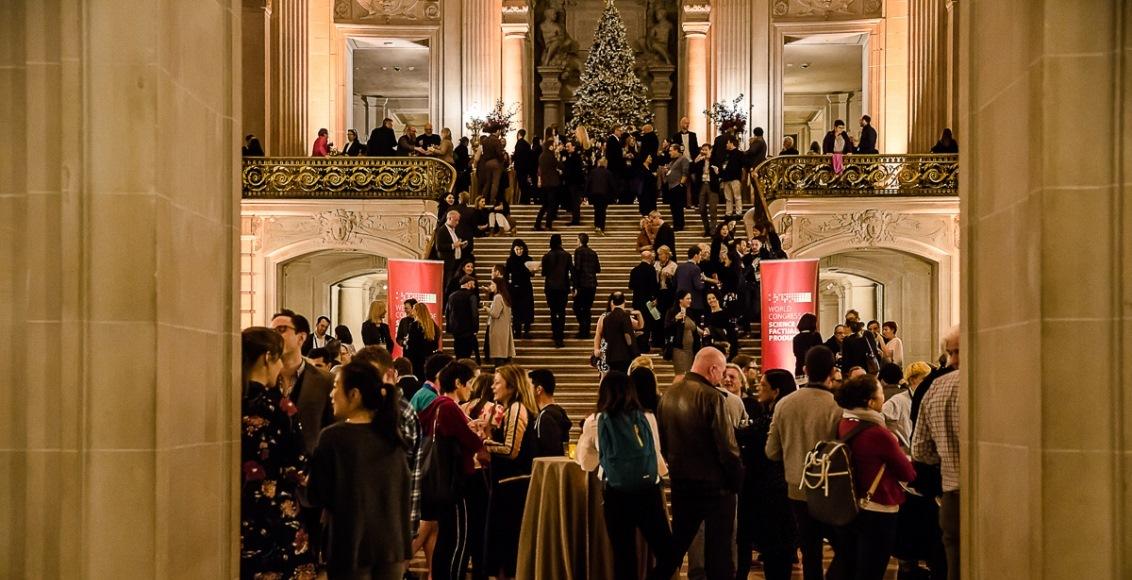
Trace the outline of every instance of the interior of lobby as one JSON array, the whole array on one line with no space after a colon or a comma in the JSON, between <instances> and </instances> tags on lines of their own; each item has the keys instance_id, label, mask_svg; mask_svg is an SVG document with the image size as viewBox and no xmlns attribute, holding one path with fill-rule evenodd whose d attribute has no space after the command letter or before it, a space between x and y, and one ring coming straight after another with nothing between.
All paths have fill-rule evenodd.
<instances>
[{"instance_id":1,"label":"interior of lobby","mask_svg":"<svg viewBox=\"0 0 1132 580\"><path fill-rule=\"evenodd\" d=\"M268 324L285 307L359 331L373 300L388 300L388 260L428 258L438 226L437 207L457 174L447 163L407 165L333 156L312 162L311 148L321 128L339 149L352 128L363 140L388 117L399 135L406 126L448 128L457 142L500 99L516 113L505 138L510 152L522 127L532 137L553 126L566 133L605 0L203 0L196 2L0 1L0 128L12 138L0 146L0 370L8 378L0 399L0 578L240 578L241 329ZM703 144L720 133L705 111L737 97L750 129L763 127L770 157L745 192L746 207L761 206L790 258L819 260L819 332L829 337L847 309L859 310L862 320L899 320L907 360L936 361L948 328L960 328L960 525L962 578L1132 578L1132 227L1132 5L1129 1L939 0L617 0L657 135L674 136L685 116ZM810 179L829 156L804 154L843 118L856 136L861 115L871 116L880 154L862 156L866 194ZM413 191L375 186L366 196L320 182L292 196L269 173L277 170L300 191L303 167L373 163L374 171L427 172ZM639 255L623 245L641 229L635 204L611 211L605 238L592 241L609 268L597 294L623 287ZM561 388L597 391L582 342L557 351L542 340L517 341L519 363L550 360L582 378ZM509 250L511 237L481 242L476 269L482 281ZM542 255L550 232L533 232L534 206L512 207L527 242ZM945 127L962 145L954 159L929 155ZM589 414L597 395L591 392L562 403L576 419ZM241 157L247 134L263 144L263 158ZM902 169L914 166L923 187L908 194ZM788 136L804 155L779 155ZM682 249L704 238L679 233Z\"/></svg>"}]
</instances>

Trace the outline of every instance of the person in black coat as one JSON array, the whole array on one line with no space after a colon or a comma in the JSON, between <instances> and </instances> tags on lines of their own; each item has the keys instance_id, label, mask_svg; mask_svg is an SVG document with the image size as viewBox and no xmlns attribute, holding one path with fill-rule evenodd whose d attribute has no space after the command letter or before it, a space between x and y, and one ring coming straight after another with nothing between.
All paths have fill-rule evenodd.
<instances>
[{"instance_id":1,"label":"person in black coat","mask_svg":"<svg viewBox=\"0 0 1132 580\"><path fill-rule=\"evenodd\" d=\"M478 354L477 335L479 328L479 298L476 289L476 281L474 277L465 276L460 279L460 287L448 297L445 309L445 321L446 329L454 338L453 345L455 358L468 358L474 354Z\"/></svg>"},{"instance_id":2,"label":"person in black coat","mask_svg":"<svg viewBox=\"0 0 1132 580\"><path fill-rule=\"evenodd\" d=\"M585 187L586 177L582 155L578 150L577 144L572 140L565 143L564 152L562 157L563 165L563 177L568 193L566 197L572 217L568 225L581 225L581 207L583 192Z\"/></svg>"},{"instance_id":3,"label":"person in black coat","mask_svg":"<svg viewBox=\"0 0 1132 580\"><path fill-rule=\"evenodd\" d=\"M393 120L389 118L385 118L381 127L375 128L371 133L366 146L366 156L396 156L397 138L393 129Z\"/></svg>"},{"instance_id":4,"label":"person in black coat","mask_svg":"<svg viewBox=\"0 0 1132 580\"><path fill-rule=\"evenodd\" d=\"M342 150L343 155L352 157L364 155L366 146L358 141L357 132L353 129L349 129L347 132L347 141Z\"/></svg>"},{"instance_id":5,"label":"person in black coat","mask_svg":"<svg viewBox=\"0 0 1132 580\"><path fill-rule=\"evenodd\" d=\"M542 224L545 216L547 229L553 230L553 223L557 217L562 179L561 174L563 167L562 161L558 154L558 146L552 141L544 144L544 148L538 159L538 186L542 202L535 221L534 230L539 231L543 229Z\"/></svg>"},{"instance_id":6,"label":"person in black coat","mask_svg":"<svg viewBox=\"0 0 1132 580\"><path fill-rule=\"evenodd\" d=\"M652 315L650 311L655 310L662 315L658 302L660 287L658 275L654 265L654 253L650 250L643 250L641 254L641 261L630 272L628 287L632 293L632 308L642 314L644 323L641 334L638 340L639 350L647 353L652 333L656 330L661 321Z\"/></svg>"},{"instance_id":7,"label":"person in black coat","mask_svg":"<svg viewBox=\"0 0 1132 580\"><path fill-rule=\"evenodd\" d=\"M842 343L840 366L847 379L849 370L856 366L867 370L870 351L868 340L861 334L865 324L853 320L850 324L850 333Z\"/></svg>"},{"instance_id":8,"label":"person in black coat","mask_svg":"<svg viewBox=\"0 0 1132 580\"><path fill-rule=\"evenodd\" d=\"M605 235L607 208L613 195L615 185L613 176L608 167L608 160L604 157L598 160L597 164L590 172L586 179L585 190L593 208L594 214L594 226L597 233Z\"/></svg>"},{"instance_id":9,"label":"person in black coat","mask_svg":"<svg viewBox=\"0 0 1132 580\"><path fill-rule=\"evenodd\" d=\"M613 132L606 140L605 151L608 167L614 178L615 183L614 198L620 200L622 195L622 185L624 181L626 172L626 165L622 143L623 128L617 126Z\"/></svg>"},{"instance_id":10,"label":"person in black coat","mask_svg":"<svg viewBox=\"0 0 1132 580\"><path fill-rule=\"evenodd\" d=\"M944 128L941 137L931 149L931 153L944 154L957 154L959 151L957 142L953 137L952 132L950 128Z\"/></svg>"},{"instance_id":11,"label":"person in black coat","mask_svg":"<svg viewBox=\"0 0 1132 580\"><path fill-rule=\"evenodd\" d=\"M455 186L455 191L460 192L469 191L471 184L471 159L469 151L469 141L467 137L461 137L460 141L453 150L454 167L456 171L457 175Z\"/></svg>"},{"instance_id":12,"label":"person in black coat","mask_svg":"<svg viewBox=\"0 0 1132 580\"><path fill-rule=\"evenodd\" d=\"M717 224L720 186L719 166L713 164L711 160L715 156L710 146L704 145L691 164L690 169L691 187L698 204L701 221L703 228L703 236L710 236ZM707 178L705 182L705 172Z\"/></svg>"},{"instance_id":13,"label":"person in black coat","mask_svg":"<svg viewBox=\"0 0 1132 580\"><path fill-rule=\"evenodd\" d=\"M855 147L853 143L852 138L845 130L845 122L838 118L834 123L834 128L826 134L823 140L822 149L822 154L830 154L835 153L850 154L855 152Z\"/></svg>"},{"instance_id":14,"label":"person in black coat","mask_svg":"<svg viewBox=\"0 0 1132 580\"><path fill-rule=\"evenodd\" d=\"M600 261L596 252L588 247L589 236L585 233L578 233L578 244L573 256L573 265L574 269L571 276L574 284L574 294L573 310L579 329L575 338L590 338L590 329L592 321L592 308L596 293L598 279L598 275L601 271Z\"/></svg>"},{"instance_id":15,"label":"person in black coat","mask_svg":"<svg viewBox=\"0 0 1132 580\"><path fill-rule=\"evenodd\" d=\"M505 276L511 299L512 315L512 325L514 337L530 338L530 331L534 316L534 302L532 278L533 274L527 264L532 261L527 244L521 239L515 239L512 244L511 250L505 264Z\"/></svg>"},{"instance_id":16,"label":"person in black coat","mask_svg":"<svg viewBox=\"0 0 1132 580\"><path fill-rule=\"evenodd\" d=\"M871 124L871 117L868 115L863 115L860 120L861 131L859 142L855 152L861 154L879 154L876 146L877 140L877 131Z\"/></svg>"},{"instance_id":17,"label":"person in black coat","mask_svg":"<svg viewBox=\"0 0 1132 580\"><path fill-rule=\"evenodd\" d=\"M572 261L570 254L564 250L561 235L556 233L551 236L549 244L550 248L541 261L541 269L544 280L544 288L548 305L550 310L552 333L555 345L560 348L564 346L566 308L572 285L571 281Z\"/></svg>"},{"instance_id":18,"label":"person in black coat","mask_svg":"<svg viewBox=\"0 0 1132 580\"><path fill-rule=\"evenodd\" d=\"M245 136L245 144L242 150L242 157L261 157L265 156L263 148L259 140L252 133Z\"/></svg>"},{"instance_id":19,"label":"person in black coat","mask_svg":"<svg viewBox=\"0 0 1132 580\"><path fill-rule=\"evenodd\" d=\"M817 317L812 313L807 313L802 315L797 325L799 333L793 337L793 351L795 358L795 366L794 370L795 376L802 376L804 373L804 363L807 353L812 347L822 345L823 343L821 336L817 329Z\"/></svg>"},{"instance_id":20,"label":"person in black coat","mask_svg":"<svg viewBox=\"0 0 1132 580\"><path fill-rule=\"evenodd\" d=\"M689 130L690 124L690 120L687 116L680 119L680 130L671 136L669 143L681 145L683 152L690 159L699 149L699 143L696 133Z\"/></svg>"},{"instance_id":21,"label":"person in black coat","mask_svg":"<svg viewBox=\"0 0 1132 580\"><path fill-rule=\"evenodd\" d=\"M528 203L532 198L533 194L535 170L537 166L537 158L532 157L532 150L531 143L526 140L526 129L520 129L517 134L517 139L512 156L512 160L520 193L518 203Z\"/></svg>"}]
</instances>

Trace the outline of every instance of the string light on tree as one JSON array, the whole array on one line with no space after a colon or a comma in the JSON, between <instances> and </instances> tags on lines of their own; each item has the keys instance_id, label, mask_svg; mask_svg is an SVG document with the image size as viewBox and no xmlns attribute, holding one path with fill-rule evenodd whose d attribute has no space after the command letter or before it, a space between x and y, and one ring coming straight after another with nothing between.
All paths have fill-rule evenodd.
<instances>
[{"instance_id":1,"label":"string light on tree","mask_svg":"<svg viewBox=\"0 0 1132 580\"><path fill-rule=\"evenodd\" d=\"M590 49L581 78L580 86L575 93L576 101L568 128L573 130L579 126L587 127L591 137L604 138L616 127L632 125L638 127L653 121L645 86L634 72L636 60L634 53L628 42L624 23L612 0L606 0L606 7L595 31L593 44Z\"/></svg>"}]
</instances>

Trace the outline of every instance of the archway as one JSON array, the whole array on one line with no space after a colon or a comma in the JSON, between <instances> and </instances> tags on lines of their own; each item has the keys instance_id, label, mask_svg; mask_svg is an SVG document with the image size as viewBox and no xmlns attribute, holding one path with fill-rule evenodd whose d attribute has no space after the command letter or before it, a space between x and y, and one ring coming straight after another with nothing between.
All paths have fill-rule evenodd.
<instances>
[{"instance_id":1,"label":"archway","mask_svg":"<svg viewBox=\"0 0 1132 580\"><path fill-rule=\"evenodd\" d=\"M276 276L277 286L273 290L277 304L308 316L313 321L316 316L325 315L331 319L332 326L345 325L350 329L356 343L360 345L360 329L372 300L382 298L387 280L387 257L364 252L347 250L322 250L303 254L279 263Z\"/></svg>"}]
</instances>

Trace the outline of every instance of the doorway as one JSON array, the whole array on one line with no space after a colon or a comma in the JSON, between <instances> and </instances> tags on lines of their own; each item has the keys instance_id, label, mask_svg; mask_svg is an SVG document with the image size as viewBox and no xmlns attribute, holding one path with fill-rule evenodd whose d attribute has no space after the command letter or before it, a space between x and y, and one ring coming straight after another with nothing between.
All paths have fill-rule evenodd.
<instances>
[{"instance_id":1,"label":"doorway","mask_svg":"<svg viewBox=\"0 0 1132 580\"><path fill-rule=\"evenodd\" d=\"M346 125L358 130L360 138L364 140L373 129L380 126L384 118L391 118L398 134L405 125L421 126L432 118L432 101L434 69L433 43L430 37L411 38L352 36L347 39L347 89L351 104L347 109Z\"/></svg>"},{"instance_id":2,"label":"doorway","mask_svg":"<svg viewBox=\"0 0 1132 580\"><path fill-rule=\"evenodd\" d=\"M357 344L361 344L360 337L361 323L366 319L371 301L384 298L388 282L387 258L357 251L331 250L306 254L281 263L278 268L278 304L283 308L289 308L313 321L317 316L324 315L331 319L332 327L344 325L349 328Z\"/></svg>"},{"instance_id":3,"label":"doorway","mask_svg":"<svg viewBox=\"0 0 1132 580\"><path fill-rule=\"evenodd\" d=\"M785 136L793 136L799 151L806 152L812 142L820 143L826 132L832 129L835 120L842 119L851 133L855 133L856 119L867 112L868 62L868 34L858 32L783 36L782 79L783 94L782 123Z\"/></svg>"}]
</instances>

